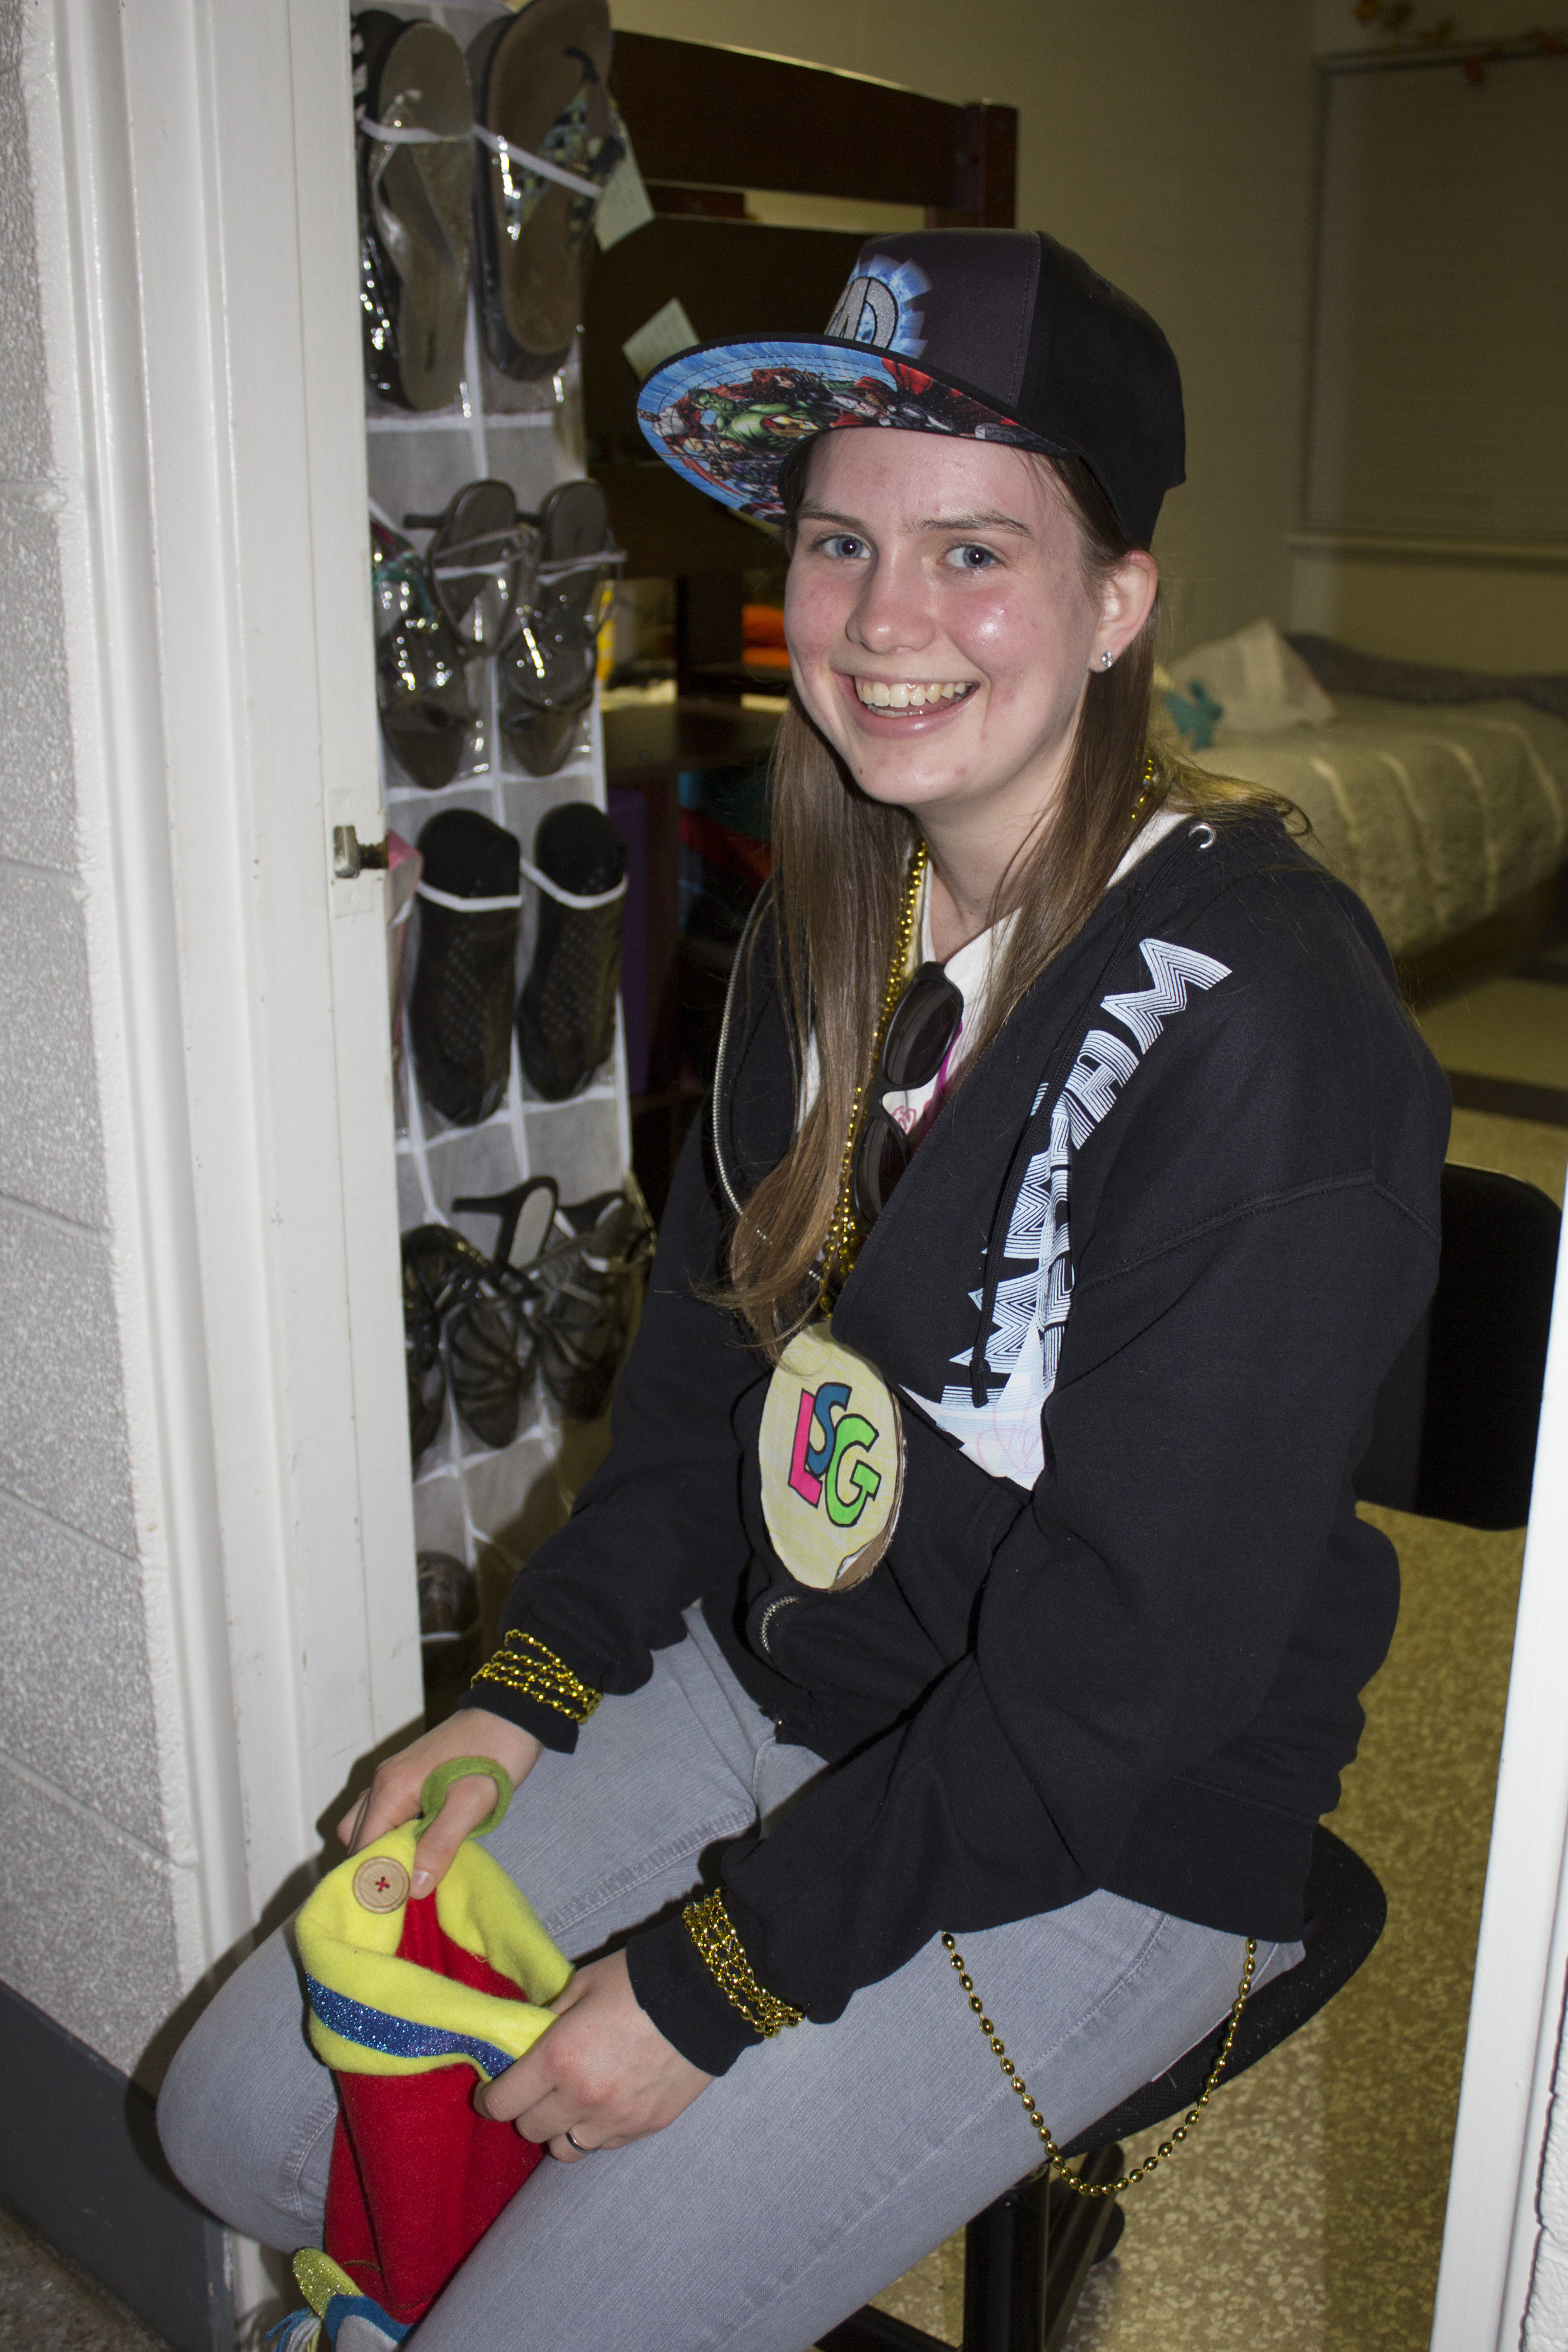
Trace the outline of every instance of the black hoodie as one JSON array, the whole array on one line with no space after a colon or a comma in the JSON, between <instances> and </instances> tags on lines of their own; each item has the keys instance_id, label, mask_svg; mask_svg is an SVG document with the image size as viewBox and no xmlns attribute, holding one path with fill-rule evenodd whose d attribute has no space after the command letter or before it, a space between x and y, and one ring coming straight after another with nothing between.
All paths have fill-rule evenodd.
<instances>
[{"instance_id":1,"label":"black hoodie","mask_svg":"<svg viewBox=\"0 0 1568 2352\"><path fill-rule=\"evenodd\" d=\"M697 1600L744 1687L794 1741L837 1764L769 1833L735 1839L719 1866L729 1916L764 1988L824 2021L945 1927L958 1933L1063 1906L1100 1887L1217 1929L1277 1940L1299 1937L1312 1824L1334 1805L1363 1721L1357 1695L1384 1658L1397 1611L1397 1565L1387 1539L1356 1517L1352 1486L1381 1381L1435 1287L1447 1087L1399 1002L1387 953L1366 910L1266 817L1184 823L1116 885L954 1090L863 1248L833 1316L835 1336L872 1361L903 1402L907 1484L893 1543L867 1582L841 1595L800 1588L772 1550L761 1508L756 1440L769 1367L700 1291L715 1283L731 1202L784 1153L795 1122L795 1080L764 934L750 986L736 991L710 1118L689 1139L671 1192L639 1335L619 1381L611 1454L514 1586L507 1616L606 1694L637 1688ZM722 2071L753 2038L675 1917L633 1937L628 1955L637 1996L670 2042L707 2071ZM1000 1398L1027 1348L1044 1352L1043 1467L1031 1490L978 1466L939 1423ZM552 1709L487 1681L469 1696L563 1749L577 1734Z\"/></svg>"}]
</instances>

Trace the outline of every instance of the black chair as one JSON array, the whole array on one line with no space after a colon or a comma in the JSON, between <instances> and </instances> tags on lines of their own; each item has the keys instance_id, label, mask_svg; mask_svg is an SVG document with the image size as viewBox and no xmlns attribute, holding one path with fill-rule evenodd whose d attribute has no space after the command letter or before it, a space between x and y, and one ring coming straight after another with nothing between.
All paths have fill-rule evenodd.
<instances>
[{"instance_id":1,"label":"black chair","mask_svg":"<svg viewBox=\"0 0 1568 2352\"><path fill-rule=\"evenodd\" d=\"M1495 1172L1449 1163L1442 1177L1443 1249L1436 1297L1380 1391L1371 1441L1354 1481L1359 1499L1487 1530L1521 1526L1528 1517L1561 1220L1556 1205L1534 1186ZM967 2225L963 2352L1058 2352L1090 2266L1110 2255L1124 2227L1117 2200L1081 2198L1056 2179L1031 2173ZM1361 1966L1382 1932L1387 1904L1376 1876L1343 1842L1319 1825L1305 1896L1305 1959L1247 2003L1221 2089L1315 2015ZM1203 2090L1218 2037L1195 2047L1067 2147L1086 2181L1112 2181L1125 2170L1122 2139L1183 2114ZM868 2305L818 2338L820 2352L944 2352L936 2337Z\"/></svg>"}]
</instances>

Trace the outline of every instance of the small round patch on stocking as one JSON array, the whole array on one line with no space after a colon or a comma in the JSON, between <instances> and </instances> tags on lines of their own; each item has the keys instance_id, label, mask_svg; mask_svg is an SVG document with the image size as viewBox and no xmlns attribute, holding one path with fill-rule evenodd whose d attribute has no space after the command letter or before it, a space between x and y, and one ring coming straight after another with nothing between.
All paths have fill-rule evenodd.
<instances>
[{"instance_id":1,"label":"small round patch on stocking","mask_svg":"<svg viewBox=\"0 0 1568 2352\"><path fill-rule=\"evenodd\" d=\"M410 1889L410 1875L397 1860L383 1855L372 1855L363 1862L355 1873L352 1884L353 1895L362 1906L374 1913L385 1913L397 1909L407 1900Z\"/></svg>"}]
</instances>

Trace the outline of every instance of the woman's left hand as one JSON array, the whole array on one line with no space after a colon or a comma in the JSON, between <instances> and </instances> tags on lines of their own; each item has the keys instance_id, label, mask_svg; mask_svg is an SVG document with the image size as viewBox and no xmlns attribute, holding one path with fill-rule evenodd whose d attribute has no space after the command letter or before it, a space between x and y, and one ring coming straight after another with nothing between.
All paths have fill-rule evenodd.
<instances>
[{"instance_id":1,"label":"woman's left hand","mask_svg":"<svg viewBox=\"0 0 1568 2352\"><path fill-rule=\"evenodd\" d=\"M552 2005L558 2021L524 2056L475 2094L475 2107L492 2119L510 2121L524 2137L548 2145L553 2157L573 2163L583 2154L616 2147L666 2127L698 2097L713 2078L685 2059L661 2034L635 1998L623 1952L582 1967ZM566 2141L569 2129L580 2146Z\"/></svg>"}]
</instances>

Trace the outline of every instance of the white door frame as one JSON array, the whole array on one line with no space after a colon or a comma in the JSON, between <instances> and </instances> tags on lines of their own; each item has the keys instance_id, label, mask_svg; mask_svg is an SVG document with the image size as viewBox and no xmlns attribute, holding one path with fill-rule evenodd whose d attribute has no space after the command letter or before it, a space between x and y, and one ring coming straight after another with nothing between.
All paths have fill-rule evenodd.
<instances>
[{"instance_id":1,"label":"white door frame","mask_svg":"<svg viewBox=\"0 0 1568 2352\"><path fill-rule=\"evenodd\" d=\"M346 8L333 0L47 0L28 12L30 119L44 128L40 215L53 207L69 268L42 270L58 464L79 478L85 525L65 551L68 651L87 852L109 869L87 893L96 1004L123 1008L121 1035L100 1038L135 1482L144 1545L167 1562L176 1673L160 1726L171 1784L184 1784L202 1906L189 1977L223 1957L321 1849L318 1822L357 1759L414 1721L421 1704L404 1377L382 879L330 880L331 825L380 836Z\"/></svg>"},{"instance_id":2,"label":"white door frame","mask_svg":"<svg viewBox=\"0 0 1568 2352\"><path fill-rule=\"evenodd\" d=\"M1533 1488L1454 2152L1432 2345L1434 2352L1515 2352L1521 2340L1540 2230L1537 2199L1568 1974L1568 1252L1560 1255Z\"/></svg>"}]
</instances>

